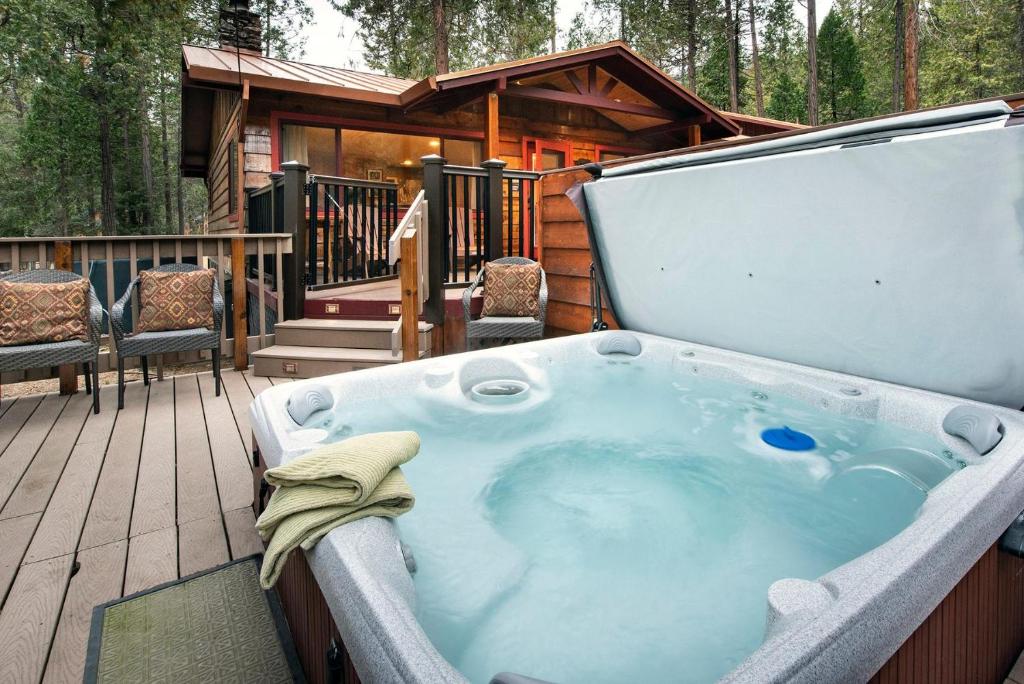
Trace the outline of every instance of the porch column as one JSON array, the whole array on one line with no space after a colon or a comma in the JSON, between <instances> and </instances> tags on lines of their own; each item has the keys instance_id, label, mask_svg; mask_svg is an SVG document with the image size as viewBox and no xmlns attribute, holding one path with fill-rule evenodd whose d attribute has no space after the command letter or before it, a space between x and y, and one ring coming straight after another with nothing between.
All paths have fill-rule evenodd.
<instances>
[{"instance_id":1,"label":"porch column","mask_svg":"<svg viewBox=\"0 0 1024 684\"><path fill-rule=\"evenodd\" d=\"M292 235L293 251L284 262L284 308L285 320L295 320L304 317L304 310L306 279L306 236L307 230L305 185L308 166L296 161L290 161L280 165L284 173L283 212L283 222L282 231Z\"/></svg>"},{"instance_id":2,"label":"porch column","mask_svg":"<svg viewBox=\"0 0 1024 684\"><path fill-rule=\"evenodd\" d=\"M489 159L495 159L499 157L500 144L499 139L499 97L497 92L490 92L485 97L485 123L484 158Z\"/></svg>"}]
</instances>

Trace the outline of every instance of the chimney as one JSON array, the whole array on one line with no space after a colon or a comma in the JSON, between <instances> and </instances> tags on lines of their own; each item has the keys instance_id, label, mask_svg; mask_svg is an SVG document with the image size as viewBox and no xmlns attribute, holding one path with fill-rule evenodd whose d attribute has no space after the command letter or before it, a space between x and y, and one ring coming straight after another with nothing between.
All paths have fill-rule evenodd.
<instances>
[{"instance_id":1,"label":"chimney","mask_svg":"<svg viewBox=\"0 0 1024 684\"><path fill-rule=\"evenodd\" d=\"M249 0L229 0L228 4L220 9L218 35L220 48L233 50L237 47L240 51L257 55L262 53L261 34L261 23L259 15L249 10Z\"/></svg>"}]
</instances>

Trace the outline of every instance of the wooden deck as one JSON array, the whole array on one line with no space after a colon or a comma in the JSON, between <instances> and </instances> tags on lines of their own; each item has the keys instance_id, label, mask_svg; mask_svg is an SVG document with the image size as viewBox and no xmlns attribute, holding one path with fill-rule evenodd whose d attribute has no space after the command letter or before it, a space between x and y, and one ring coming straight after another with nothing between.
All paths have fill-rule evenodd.
<instances>
[{"instance_id":1,"label":"wooden deck","mask_svg":"<svg viewBox=\"0 0 1024 684\"><path fill-rule=\"evenodd\" d=\"M102 413L93 415L85 392L69 397L50 393L0 401L0 683L81 682L92 608L97 604L263 550L253 526L248 407L254 395L278 380L225 371L222 396L215 397L211 373L173 377L146 387L140 381L128 384L125 410L116 411L116 387L102 387Z\"/></svg>"}]
</instances>

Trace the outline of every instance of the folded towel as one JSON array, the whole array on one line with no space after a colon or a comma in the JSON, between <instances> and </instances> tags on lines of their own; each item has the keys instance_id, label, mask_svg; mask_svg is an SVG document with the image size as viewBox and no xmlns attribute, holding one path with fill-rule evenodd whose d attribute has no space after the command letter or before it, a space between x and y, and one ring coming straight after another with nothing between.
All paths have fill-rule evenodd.
<instances>
[{"instance_id":1,"label":"folded towel","mask_svg":"<svg viewBox=\"0 0 1024 684\"><path fill-rule=\"evenodd\" d=\"M420 445L419 437L414 431L384 432L355 436L340 442L325 446L287 463L267 470L263 476L269 484L276 487L285 487L301 484L316 484L321 486L338 488L350 492L352 502L356 502L366 497L391 469L407 462L418 453Z\"/></svg>"},{"instance_id":2,"label":"folded towel","mask_svg":"<svg viewBox=\"0 0 1024 684\"><path fill-rule=\"evenodd\" d=\"M398 465L411 459L418 451L419 439L415 432L393 432L364 435L326 446L265 473L266 480L277 487L256 525L259 532L268 543L261 570L261 585L270 588L277 580L289 553L298 546L308 550L335 527L369 516L396 517L412 508L415 498Z\"/></svg>"}]
</instances>

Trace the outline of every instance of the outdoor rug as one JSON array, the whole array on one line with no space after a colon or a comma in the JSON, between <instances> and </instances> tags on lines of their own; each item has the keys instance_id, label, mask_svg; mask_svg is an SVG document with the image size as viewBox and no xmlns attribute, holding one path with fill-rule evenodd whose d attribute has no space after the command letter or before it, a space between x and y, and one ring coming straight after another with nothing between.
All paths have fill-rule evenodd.
<instances>
[{"instance_id":1,"label":"outdoor rug","mask_svg":"<svg viewBox=\"0 0 1024 684\"><path fill-rule=\"evenodd\" d=\"M176 684L218 682L300 682L304 679L276 593L263 591L259 584L261 555L246 558L95 607L93 613L84 682L114 683L165 682Z\"/></svg>"}]
</instances>

